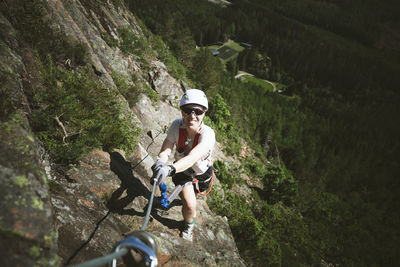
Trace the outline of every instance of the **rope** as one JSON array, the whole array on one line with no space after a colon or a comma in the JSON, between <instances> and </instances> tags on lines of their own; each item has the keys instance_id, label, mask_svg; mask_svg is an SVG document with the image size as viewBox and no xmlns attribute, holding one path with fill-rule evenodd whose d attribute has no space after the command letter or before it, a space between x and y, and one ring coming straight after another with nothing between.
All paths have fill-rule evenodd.
<instances>
[{"instance_id":1,"label":"rope","mask_svg":"<svg viewBox=\"0 0 400 267\"><path fill-rule=\"evenodd\" d=\"M146 227L149 220L151 210L154 197L154 196L156 189L157 182L154 182L151 195L149 202L149 203L146 214L144 222L141 228L141 230L143 230L144 231Z\"/></svg>"},{"instance_id":2,"label":"rope","mask_svg":"<svg viewBox=\"0 0 400 267\"><path fill-rule=\"evenodd\" d=\"M98 258L79 264L75 265L71 265L70 267L89 267L100 266L114 261L129 252L129 249L124 247L114 252L102 257ZM156 188L157 183L154 182L151 195L144 222L141 228L142 231L144 231L147 225L149 220ZM162 133L166 133L166 127L157 134L153 139L151 131L147 133L152 140L145 150L148 152L149 147L153 144L156 138ZM76 255L90 240L89 240L81 246L70 258L67 262L67 265ZM132 169L134 169L150 155L148 153L144 158L137 163ZM108 211L107 215L98 223L93 235L102 221L111 213ZM128 239L126 239L121 242L123 242ZM154 262L151 263L154 264Z\"/></svg>"},{"instance_id":3,"label":"rope","mask_svg":"<svg viewBox=\"0 0 400 267\"><path fill-rule=\"evenodd\" d=\"M95 228L92 232L87 241L80 246L70 257L67 261L66 264L67 266L73 258L75 258L78 253L91 241L100 225L108 216L111 212L109 210L106 215L98 221Z\"/></svg>"},{"instance_id":4,"label":"rope","mask_svg":"<svg viewBox=\"0 0 400 267\"><path fill-rule=\"evenodd\" d=\"M75 265L71 265L71 267L87 267L100 266L113 261L118 258L119 258L124 255L130 250L124 247L119 250L115 252L102 257L98 258L79 264ZM151 195L144 222L141 228L144 231L147 225L149 220L156 188L157 183L155 182L154 182Z\"/></svg>"},{"instance_id":5,"label":"rope","mask_svg":"<svg viewBox=\"0 0 400 267\"><path fill-rule=\"evenodd\" d=\"M165 130L161 131L153 138L151 135L151 133L149 130L148 135L152 140L148 146L147 145L146 151L148 154L136 164L132 167L132 171L134 169L149 156L148 150L150 146L154 143L155 139L162 133L165 133Z\"/></svg>"},{"instance_id":6,"label":"rope","mask_svg":"<svg viewBox=\"0 0 400 267\"><path fill-rule=\"evenodd\" d=\"M91 260L88 261L80 264L75 265L71 265L71 267L87 267L100 266L113 261L118 258L119 258L129 252L129 249L128 249L124 247L119 250L115 252L102 257ZM141 228L144 231L147 225L149 220L156 188L157 183L155 182L154 182L151 195L144 222Z\"/></svg>"},{"instance_id":7,"label":"rope","mask_svg":"<svg viewBox=\"0 0 400 267\"><path fill-rule=\"evenodd\" d=\"M129 250L126 248L121 248L119 251L112 253L102 257L91 260L88 261L80 264L70 266L73 267L87 267L100 266L108 263L113 261L114 259L119 258L126 254Z\"/></svg>"}]
</instances>

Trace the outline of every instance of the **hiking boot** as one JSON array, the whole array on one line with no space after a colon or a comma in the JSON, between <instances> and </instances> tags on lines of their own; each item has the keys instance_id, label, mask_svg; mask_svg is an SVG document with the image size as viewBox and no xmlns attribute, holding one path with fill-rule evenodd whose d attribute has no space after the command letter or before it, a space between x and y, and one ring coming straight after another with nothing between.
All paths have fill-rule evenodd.
<instances>
[{"instance_id":1,"label":"hiking boot","mask_svg":"<svg viewBox=\"0 0 400 267\"><path fill-rule=\"evenodd\" d=\"M188 223L184 222L184 225L183 229L181 233L181 237L185 240L192 241L193 237L194 222L190 223Z\"/></svg>"}]
</instances>

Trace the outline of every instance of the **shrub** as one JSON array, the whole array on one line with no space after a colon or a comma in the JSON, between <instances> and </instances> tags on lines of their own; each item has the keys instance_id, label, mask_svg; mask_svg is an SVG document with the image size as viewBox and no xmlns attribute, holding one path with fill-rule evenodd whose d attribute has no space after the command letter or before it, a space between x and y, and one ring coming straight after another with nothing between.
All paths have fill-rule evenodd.
<instances>
[{"instance_id":1,"label":"shrub","mask_svg":"<svg viewBox=\"0 0 400 267\"><path fill-rule=\"evenodd\" d=\"M122 40L120 43L120 47L123 52L134 55L138 56L141 60L144 65L142 66L148 69L150 68L150 64L147 59L147 57L154 56L154 53L149 42L145 38L141 38L135 35L129 27L118 28L118 33Z\"/></svg>"},{"instance_id":2,"label":"shrub","mask_svg":"<svg viewBox=\"0 0 400 267\"><path fill-rule=\"evenodd\" d=\"M233 170L227 168L224 162L218 160L214 162L214 167L217 171L216 175L221 182L229 188L232 188L232 185L236 183L236 184L241 182L242 180L235 169L235 171L231 171Z\"/></svg>"},{"instance_id":3,"label":"shrub","mask_svg":"<svg viewBox=\"0 0 400 267\"><path fill-rule=\"evenodd\" d=\"M231 114L229 108L224 99L221 95L217 93L214 97L211 98L209 116L210 120L205 123L209 123L216 132L217 138L220 138L225 144L225 151L231 155L235 154L239 152L241 143L240 142L239 133L231 119Z\"/></svg>"},{"instance_id":4,"label":"shrub","mask_svg":"<svg viewBox=\"0 0 400 267\"><path fill-rule=\"evenodd\" d=\"M141 91L140 87L139 87L134 84L130 84L125 77L121 74L117 72L113 71L111 74L112 79L113 78L114 82L117 87L119 91L125 98L128 102L131 107L135 105L139 99L139 98Z\"/></svg>"},{"instance_id":5,"label":"shrub","mask_svg":"<svg viewBox=\"0 0 400 267\"><path fill-rule=\"evenodd\" d=\"M298 188L298 184L291 173L283 166L272 165L267 171L263 178L265 196L269 204L273 204L277 203L281 201L286 205L290 206L294 204L297 196Z\"/></svg>"},{"instance_id":6,"label":"shrub","mask_svg":"<svg viewBox=\"0 0 400 267\"><path fill-rule=\"evenodd\" d=\"M114 39L112 35L106 31L105 32L101 32L101 36L104 41L111 47L117 47L119 43L118 40Z\"/></svg>"},{"instance_id":7,"label":"shrub","mask_svg":"<svg viewBox=\"0 0 400 267\"><path fill-rule=\"evenodd\" d=\"M225 131L227 130L228 126L229 119L231 115L228 106L221 95L218 92L212 99L212 101L210 101L210 117L213 121L218 130Z\"/></svg>"},{"instance_id":8,"label":"shrub","mask_svg":"<svg viewBox=\"0 0 400 267\"><path fill-rule=\"evenodd\" d=\"M247 175L249 175L252 179L256 179L260 178L264 176L266 172L266 166L259 160L256 159L258 158L252 158L248 157L244 159L243 159L242 163L244 167L244 169Z\"/></svg>"},{"instance_id":9,"label":"shrub","mask_svg":"<svg viewBox=\"0 0 400 267\"><path fill-rule=\"evenodd\" d=\"M154 35L152 39L151 38L152 43L151 44L157 52L160 59L160 60L166 64L168 71L172 76L180 80L188 79L186 77L186 71L185 67L180 64L176 58L173 55L166 44L162 41L162 39L160 36Z\"/></svg>"},{"instance_id":10,"label":"shrub","mask_svg":"<svg viewBox=\"0 0 400 267\"><path fill-rule=\"evenodd\" d=\"M308 231L300 215L293 209L285 206L281 203L270 205L261 200L256 195L252 203L241 196L225 191L225 196L220 195L217 190L212 190L212 197L208 201L210 208L215 212L221 215L228 217L231 229L240 252L243 257L250 265L257 266L282 266L280 265L293 266L291 263L309 263L313 261L313 250L308 246L310 239Z\"/></svg>"},{"instance_id":11,"label":"shrub","mask_svg":"<svg viewBox=\"0 0 400 267\"><path fill-rule=\"evenodd\" d=\"M275 166L268 169L257 160L244 160L246 174L269 180L261 196L254 191L251 199L247 199L228 190L237 178L236 172L231 172L222 161L215 161L214 166L219 170L217 174L225 191L223 196L217 190L213 190L211 196L208 200L208 204L213 211L229 218L229 224L242 257L251 265L258 266L291 266L296 265L300 262L304 264L312 264L318 261L315 250L311 245L311 237L306 225L301 216L294 207L289 207L284 204L293 204L297 191L297 183L292 184L290 174L283 167ZM266 203L265 196L271 201ZM251 248L248 244L254 244Z\"/></svg>"},{"instance_id":12,"label":"shrub","mask_svg":"<svg viewBox=\"0 0 400 267\"><path fill-rule=\"evenodd\" d=\"M32 120L33 129L45 146L54 161L66 164L73 163L79 160L83 154L94 148L102 148L107 151L117 148L122 149L129 153L133 152L139 132L139 128L135 127L132 115L123 111L123 104L117 91L108 89L96 81L90 68L83 68L79 71L71 72L64 71L54 66L49 55L47 64L41 63L42 79L46 89L35 92L35 104L37 108L33 111Z\"/></svg>"}]
</instances>

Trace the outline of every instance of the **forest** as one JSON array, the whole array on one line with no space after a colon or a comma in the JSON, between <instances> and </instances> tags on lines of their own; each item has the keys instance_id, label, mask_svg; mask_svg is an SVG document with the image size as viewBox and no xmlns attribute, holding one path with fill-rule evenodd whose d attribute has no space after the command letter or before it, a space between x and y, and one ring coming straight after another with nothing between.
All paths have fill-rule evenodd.
<instances>
[{"instance_id":1,"label":"forest","mask_svg":"<svg viewBox=\"0 0 400 267\"><path fill-rule=\"evenodd\" d=\"M238 154L241 145L240 138L245 139L255 151L254 157L242 158L242 169L247 175L262 182L264 190L254 190L251 204L235 194L213 195L210 204L214 211L227 216L241 254L250 265L289 266L325 266L329 264L345 266L394 266L400 264L399 252L400 222L399 210L400 198L399 166L400 150L400 125L396 119L400 115L399 100L400 71L399 26L400 3L393 0L380 1L374 0L356 1L330 0L235 0L225 6L197 0L126 0L126 4L154 35L160 36L186 71L189 81L209 95L211 104L208 122L217 132L217 138L225 144L227 154ZM229 40L251 44L237 58L225 65L210 53L206 46ZM239 69L281 85L282 93L272 92L254 83L245 83L233 78ZM220 179L227 190L234 184L244 182L233 167L217 161ZM172 72L179 79L187 79L178 71Z\"/></svg>"}]
</instances>

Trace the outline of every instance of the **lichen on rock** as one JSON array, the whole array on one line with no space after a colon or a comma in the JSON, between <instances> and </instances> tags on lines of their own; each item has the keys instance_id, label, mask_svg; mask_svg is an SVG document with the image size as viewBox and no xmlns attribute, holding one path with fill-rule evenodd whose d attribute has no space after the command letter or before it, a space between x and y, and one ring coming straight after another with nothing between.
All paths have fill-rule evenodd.
<instances>
[{"instance_id":1,"label":"lichen on rock","mask_svg":"<svg viewBox=\"0 0 400 267\"><path fill-rule=\"evenodd\" d=\"M105 1L34 1L30 2L5 0L0 5L0 91L1 95L0 128L0 240L1 262L3 266L58 266L64 264L80 263L106 254L113 250L116 244L132 231L141 227L151 193L150 168L165 137L168 124L180 115L177 105L179 97L183 93L181 83L170 75L166 66L157 56L132 13L127 10L122 2L117 6ZM179 228L182 221L180 201L166 213L158 209L156 197L147 231L154 236L159 248L159 260L161 264L196 266L244 266L236 247L227 221L211 212L204 199L199 199L199 214L196 219L195 240L190 245L179 237ZM65 148L78 138L78 134L68 136L69 130L95 139L108 140L91 146L76 158L76 162L57 160L56 154L50 153L54 147ZM73 107L86 107L102 93L111 101L97 102L91 106L92 117L110 113L110 106L116 105L118 111L115 116L105 117L102 122L111 131L102 131L101 127L94 127L94 119L82 120L81 109L67 110ZM29 18L35 19L27 29L38 27L37 37L30 32L23 32L24 16L11 19L10 12L23 12L22 3L39 8L31 11ZM129 102L112 73L120 73L128 84L138 90L137 102ZM137 42L131 51L119 47L123 39L119 29L128 28L133 41ZM56 89L65 94L62 108L56 103L56 97L49 97ZM38 72L52 79L48 85ZM83 142L77 144L76 149L81 148L87 144ZM137 145L127 141L137 137ZM51 108L59 108L55 114L49 112ZM85 126L84 130L75 129L76 125ZM112 135L116 130L126 135ZM145 51L141 51L139 45L145 45ZM71 92L80 96L72 99ZM52 135L59 137L48 142ZM47 101L40 101L40 97L47 97ZM171 192L173 184L169 182ZM36 116L38 111L43 116Z\"/></svg>"}]
</instances>

